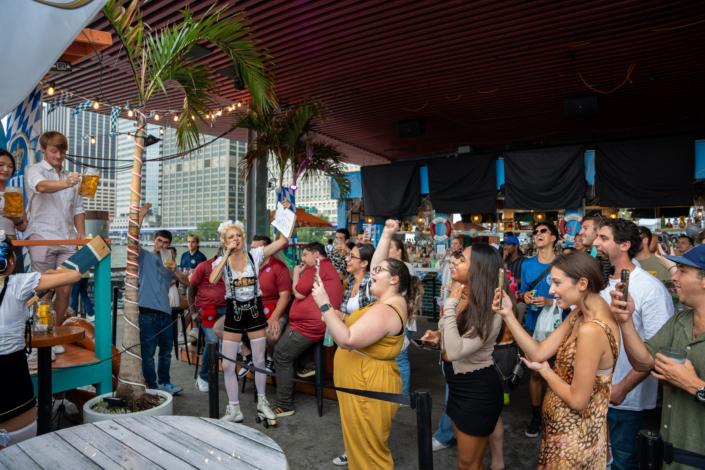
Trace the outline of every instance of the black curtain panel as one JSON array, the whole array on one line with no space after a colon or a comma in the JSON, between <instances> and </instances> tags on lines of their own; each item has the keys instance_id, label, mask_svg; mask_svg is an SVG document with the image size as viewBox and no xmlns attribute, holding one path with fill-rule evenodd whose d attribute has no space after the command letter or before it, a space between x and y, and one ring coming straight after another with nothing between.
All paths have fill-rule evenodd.
<instances>
[{"instance_id":1,"label":"black curtain panel","mask_svg":"<svg viewBox=\"0 0 705 470\"><path fill-rule=\"evenodd\" d=\"M418 209L421 201L419 168L417 163L368 166L361 167L362 190L365 216L392 217L400 217L418 214Z\"/></svg>"},{"instance_id":2,"label":"black curtain panel","mask_svg":"<svg viewBox=\"0 0 705 470\"><path fill-rule=\"evenodd\" d=\"M430 160L428 164L428 174L430 199L434 210L439 213L458 213L462 214L473 213L494 213L496 209L497 190L496 185L496 165L494 155L476 155L478 156L451 158L440 158Z\"/></svg>"},{"instance_id":3,"label":"black curtain panel","mask_svg":"<svg viewBox=\"0 0 705 470\"><path fill-rule=\"evenodd\" d=\"M596 193L602 206L635 208L675 206L692 206L695 162L694 136L678 136L664 138L600 143L595 145Z\"/></svg>"},{"instance_id":4,"label":"black curtain panel","mask_svg":"<svg viewBox=\"0 0 705 470\"><path fill-rule=\"evenodd\" d=\"M541 149L504 152L505 168L505 208L514 209L550 210L581 207L586 187L584 161L584 150L582 145Z\"/></svg>"}]
</instances>

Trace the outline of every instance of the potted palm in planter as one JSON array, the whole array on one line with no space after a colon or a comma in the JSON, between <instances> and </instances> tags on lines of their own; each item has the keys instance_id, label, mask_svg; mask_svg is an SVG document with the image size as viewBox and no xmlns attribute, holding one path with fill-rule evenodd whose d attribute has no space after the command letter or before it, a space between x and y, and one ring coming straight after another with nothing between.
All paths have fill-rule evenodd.
<instances>
[{"instance_id":1,"label":"potted palm in planter","mask_svg":"<svg viewBox=\"0 0 705 470\"><path fill-rule=\"evenodd\" d=\"M232 62L238 75L246 85L254 102L262 109L272 109L276 102L272 77L264 66L271 58L253 36L247 20L238 14L226 15L227 7L217 10L212 6L200 19L196 19L186 10L182 21L153 32L145 30L136 0L132 0L127 7L123 7L123 0L109 0L102 11L106 18L114 29L128 60L135 82L136 94L130 101L130 107L135 109L137 118L130 202L130 224L128 236L123 343L125 351L121 358L116 397L124 400L128 411L144 411L157 407L169 410L171 396L163 392L147 393L142 374L137 302L139 289L137 281L138 260L140 192L147 106L150 99L159 95L177 91L184 95L176 133L178 151L185 151L199 146L202 125L207 123L211 113L210 104L216 102L217 86L207 65L188 62L183 56L199 41L208 41L225 54ZM94 412L91 408L103 397L99 397L86 403L84 410L87 416ZM105 420L115 416L107 414Z\"/></svg>"}]
</instances>

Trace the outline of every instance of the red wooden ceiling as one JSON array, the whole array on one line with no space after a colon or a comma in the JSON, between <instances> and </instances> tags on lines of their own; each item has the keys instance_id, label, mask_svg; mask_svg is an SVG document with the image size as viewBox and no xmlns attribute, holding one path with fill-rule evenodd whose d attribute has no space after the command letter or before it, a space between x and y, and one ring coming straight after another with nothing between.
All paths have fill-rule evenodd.
<instances>
[{"instance_id":1,"label":"red wooden ceiling","mask_svg":"<svg viewBox=\"0 0 705 470\"><path fill-rule=\"evenodd\" d=\"M464 145L486 148L653 133L703 127L705 68L705 3L684 0L598 1L513 1L507 0L453 1L253 0L218 4L231 6L231 11L244 11L265 46L274 58L277 94L281 103L293 103L307 96L324 100L333 116L320 127L326 137L342 145L355 163L372 164L392 159L451 152ZM102 93L110 103L124 103L132 94L133 84L115 35L114 45L103 54ZM182 18L178 10L188 6L195 17L204 13L213 0L187 1L152 0L142 4L143 19L153 30ZM601 94L597 116L565 118L564 97L591 92L579 75L592 87L608 92L623 82L632 63L635 69L624 86L610 94ZM55 81L88 96L100 97L100 66L96 57L79 64L76 72ZM423 116L426 129L424 136L405 139L397 138L397 121ZM231 80L217 75L224 106L249 95L235 91ZM179 97L175 94L150 101L151 108L178 108ZM214 71L226 67L228 60L219 52L202 58ZM208 132L217 135L226 130L230 120L222 116ZM100 14L88 27L112 32ZM244 140L245 132L235 131L230 137Z\"/></svg>"}]
</instances>

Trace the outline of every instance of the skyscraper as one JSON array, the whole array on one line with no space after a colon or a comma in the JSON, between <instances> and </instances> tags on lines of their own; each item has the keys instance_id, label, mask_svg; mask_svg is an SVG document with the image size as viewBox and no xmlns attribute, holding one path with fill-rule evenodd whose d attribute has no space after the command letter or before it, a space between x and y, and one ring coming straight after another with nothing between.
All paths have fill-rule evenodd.
<instances>
[{"instance_id":1,"label":"skyscraper","mask_svg":"<svg viewBox=\"0 0 705 470\"><path fill-rule=\"evenodd\" d=\"M162 214L163 227L195 227L200 222L217 220L221 221L241 219L245 216L245 181L240 180L239 158L246 152L246 143L222 138L217 140L212 136L202 136L204 148L183 157L179 156L163 161ZM165 157L177 154L175 129L166 127L162 143Z\"/></svg>"},{"instance_id":2,"label":"skyscraper","mask_svg":"<svg viewBox=\"0 0 705 470\"><path fill-rule=\"evenodd\" d=\"M101 177L95 198L83 198L83 205L86 210L108 211L111 217L115 215L116 191L116 171L117 137L110 137L110 116L84 111L72 116L74 110L66 107L58 107L55 111L47 115L45 106L43 118L43 131L59 131L67 137L69 147L64 165L69 172L83 172L85 164L97 167L101 170ZM95 144L91 143L91 137L95 138Z\"/></svg>"}]
</instances>

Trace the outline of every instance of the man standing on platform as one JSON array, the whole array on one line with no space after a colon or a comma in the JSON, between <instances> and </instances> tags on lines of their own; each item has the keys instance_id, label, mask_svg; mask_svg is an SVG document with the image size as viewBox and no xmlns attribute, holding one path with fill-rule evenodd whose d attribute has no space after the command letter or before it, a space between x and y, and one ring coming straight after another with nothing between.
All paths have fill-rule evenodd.
<instances>
[{"instance_id":1,"label":"man standing on platform","mask_svg":"<svg viewBox=\"0 0 705 470\"><path fill-rule=\"evenodd\" d=\"M667 269L662 265L656 257L650 250L651 241L653 236L651 230L646 227L640 226L638 228L642 242L641 247L635 258L639 263L642 269L655 276L661 281L670 280L671 276Z\"/></svg>"},{"instance_id":2,"label":"man standing on platform","mask_svg":"<svg viewBox=\"0 0 705 470\"><path fill-rule=\"evenodd\" d=\"M549 307L555 302L554 298L549 292L551 284L550 279L550 271L552 263L556 257L554 249L555 244L559 238L559 234L554 224L547 222L539 222L533 232L534 241L538 251L536 256L525 259L522 264L521 285L520 291L527 306L526 311L525 327L533 334L538 317L544 306ZM530 381L530 391L532 410L532 419L525 432L525 436L533 438L538 437L542 427L541 406L543 394L543 379L537 371L532 371ZM532 296L531 291L536 291L536 295Z\"/></svg>"},{"instance_id":3,"label":"man standing on platform","mask_svg":"<svg viewBox=\"0 0 705 470\"><path fill-rule=\"evenodd\" d=\"M312 295L312 291L315 280L315 261L320 260L320 277L329 296L331 304L335 310L340 310L343 294L342 284L331 262L326 257L324 244L313 242L302 247L302 257L303 265L298 265L294 268L293 279L293 293L295 298L289 313L289 323L284 329L274 351L274 365L278 374L293 378L295 371L295 362L304 355L308 356L301 360L305 373L299 376L307 377L315 374L311 349L318 342L322 341L325 335L326 325L322 320L321 312ZM271 409L279 417L294 415L294 403L295 383L288 380L277 380L277 405Z\"/></svg>"},{"instance_id":4,"label":"man standing on platform","mask_svg":"<svg viewBox=\"0 0 705 470\"><path fill-rule=\"evenodd\" d=\"M159 250L169 250L173 236L168 230L160 230L154 235L153 248L151 252L138 245L139 256L138 260L139 266L138 271L140 288L138 297L140 337L143 375L148 389L159 389L172 394L180 393L183 389L172 384L169 376L173 336L171 309L168 294L172 281L176 280L186 287L190 285L188 278L177 269L174 261L169 259L165 267ZM139 222L140 226L152 204L146 203L140 210ZM158 362L158 381L155 373L154 356L159 347Z\"/></svg>"},{"instance_id":5,"label":"man standing on platform","mask_svg":"<svg viewBox=\"0 0 705 470\"><path fill-rule=\"evenodd\" d=\"M50 131L42 134L39 139L39 145L44 159L38 163L27 166L24 175L24 185L28 201L27 212L29 216L28 225L23 235L30 240L86 240L85 225L85 212L82 202L82 198L75 187L80 181L80 173L68 172L63 166L69 141L60 132ZM77 251L77 247L68 245L54 245L50 246L33 246L28 249L31 261L32 271L40 273L56 269ZM56 288L56 296L53 303L53 309L56 313L56 325L62 325L70 300L72 285ZM55 353L64 353L64 348L60 345L54 347ZM53 294L49 293L41 300L49 300Z\"/></svg>"},{"instance_id":6,"label":"man standing on platform","mask_svg":"<svg viewBox=\"0 0 705 470\"><path fill-rule=\"evenodd\" d=\"M631 320L641 341L645 341L655 335L674 313L673 301L664 284L640 267L635 265L631 260L641 251L642 237L636 225L623 219L606 219L599 230L594 245L599 255L608 257L611 264L615 269L609 280L609 285L601 291L601 296L610 304L612 300L610 293L620 281L622 269L630 271L628 295L634 300L635 310L631 316ZM613 460L612 466L613 470L638 469L638 460L635 445L637 435L644 426L647 410L655 408L658 383L654 377L649 377L649 372L638 372L633 369L622 346L614 371L609 410L607 415Z\"/></svg>"}]
</instances>

